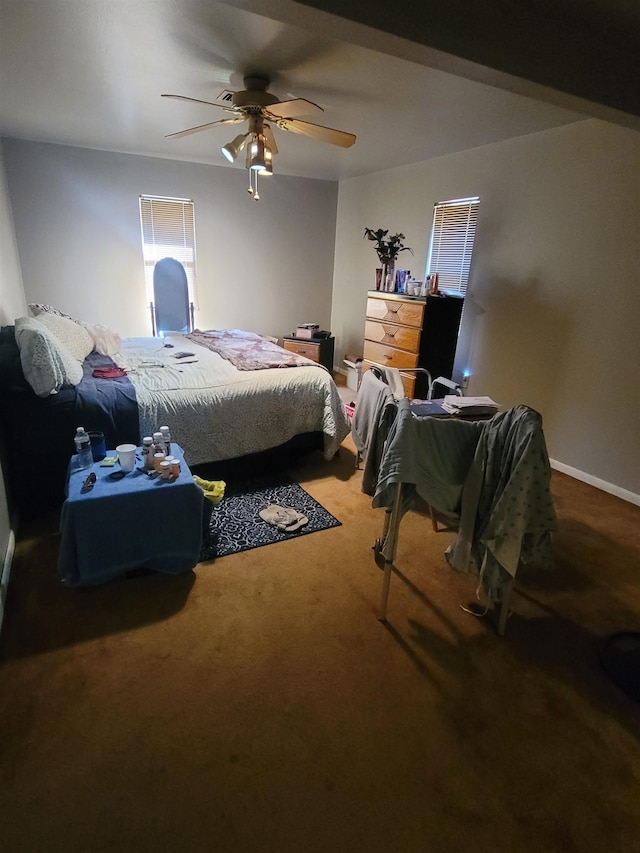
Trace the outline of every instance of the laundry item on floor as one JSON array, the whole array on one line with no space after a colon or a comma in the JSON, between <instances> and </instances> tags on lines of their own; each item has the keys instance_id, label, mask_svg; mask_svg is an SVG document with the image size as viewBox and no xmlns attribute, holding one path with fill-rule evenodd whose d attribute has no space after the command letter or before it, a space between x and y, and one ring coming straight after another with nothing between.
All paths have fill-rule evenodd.
<instances>
[{"instance_id":1,"label":"laundry item on floor","mask_svg":"<svg viewBox=\"0 0 640 853\"><path fill-rule=\"evenodd\" d=\"M294 532L308 524L308 518L294 509L273 504L269 504L268 506L259 512L260 517L266 522L274 526L279 530L283 532Z\"/></svg>"},{"instance_id":2,"label":"laundry item on floor","mask_svg":"<svg viewBox=\"0 0 640 853\"><path fill-rule=\"evenodd\" d=\"M193 480L204 492L204 496L215 505L219 503L223 499L226 487L226 483L222 480L214 481L205 480L197 475L193 475Z\"/></svg>"}]
</instances>

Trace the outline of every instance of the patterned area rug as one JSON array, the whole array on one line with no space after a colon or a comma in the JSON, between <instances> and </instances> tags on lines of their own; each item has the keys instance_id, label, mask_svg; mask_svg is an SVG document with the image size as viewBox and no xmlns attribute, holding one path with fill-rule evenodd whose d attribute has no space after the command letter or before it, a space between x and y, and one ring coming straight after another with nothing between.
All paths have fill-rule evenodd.
<instances>
[{"instance_id":1,"label":"patterned area rug","mask_svg":"<svg viewBox=\"0 0 640 853\"><path fill-rule=\"evenodd\" d=\"M208 531L204 538L200 561L205 562L220 557L297 537L341 525L339 521L326 510L299 485L285 475L269 475L233 483L227 483L224 499L217 506L213 506ZM293 533L282 532L262 519L258 513L271 504L292 508L308 518L308 524Z\"/></svg>"}]
</instances>

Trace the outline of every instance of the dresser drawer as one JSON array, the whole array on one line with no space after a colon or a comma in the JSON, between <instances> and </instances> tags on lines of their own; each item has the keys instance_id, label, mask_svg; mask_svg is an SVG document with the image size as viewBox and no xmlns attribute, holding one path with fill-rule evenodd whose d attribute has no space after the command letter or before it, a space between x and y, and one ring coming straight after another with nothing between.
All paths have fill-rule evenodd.
<instances>
[{"instance_id":1,"label":"dresser drawer","mask_svg":"<svg viewBox=\"0 0 640 853\"><path fill-rule=\"evenodd\" d=\"M409 399L413 399L415 395L414 391L415 387L415 374L406 374L401 372L400 376L403 384L405 394ZM362 371L363 373L372 366L367 362L363 360L362 367Z\"/></svg>"},{"instance_id":2,"label":"dresser drawer","mask_svg":"<svg viewBox=\"0 0 640 853\"><path fill-rule=\"evenodd\" d=\"M422 329L425 302L403 301L396 299L388 299L372 297L368 297L366 314L367 318L415 327Z\"/></svg>"},{"instance_id":3,"label":"dresser drawer","mask_svg":"<svg viewBox=\"0 0 640 853\"><path fill-rule=\"evenodd\" d=\"M418 353L413 353L365 340L364 343L364 359L373 362L389 367L394 367L399 369L408 368L414 368L418 366Z\"/></svg>"},{"instance_id":4,"label":"dresser drawer","mask_svg":"<svg viewBox=\"0 0 640 853\"><path fill-rule=\"evenodd\" d=\"M365 339L378 343L413 352L418 352L421 332L419 328L410 328L389 323L372 320L367 320L365 324Z\"/></svg>"},{"instance_id":5,"label":"dresser drawer","mask_svg":"<svg viewBox=\"0 0 640 853\"><path fill-rule=\"evenodd\" d=\"M284 339L283 342L284 349L294 352L299 355L303 356L317 363L320 363L320 344L306 341L295 341L288 339Z\"/></svg>"}]
</instances>

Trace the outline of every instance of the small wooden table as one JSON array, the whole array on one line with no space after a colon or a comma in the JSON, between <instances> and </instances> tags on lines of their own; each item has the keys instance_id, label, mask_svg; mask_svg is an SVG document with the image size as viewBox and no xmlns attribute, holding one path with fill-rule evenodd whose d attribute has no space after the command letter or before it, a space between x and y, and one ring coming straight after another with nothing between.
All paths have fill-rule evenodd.
<instances>
[{"instance_id":1,"label":"small wooden table","mask_svg":"<svg viewBox=\"0 0 640 853\"><path fill-rule=\"evenodd\" d=\"M335 341L334 337L302 339L292 335L283 337L283 348L308 358L325 367L329 372L333 372L334 350L334 345Z\"/></svg>"}]
</instances>

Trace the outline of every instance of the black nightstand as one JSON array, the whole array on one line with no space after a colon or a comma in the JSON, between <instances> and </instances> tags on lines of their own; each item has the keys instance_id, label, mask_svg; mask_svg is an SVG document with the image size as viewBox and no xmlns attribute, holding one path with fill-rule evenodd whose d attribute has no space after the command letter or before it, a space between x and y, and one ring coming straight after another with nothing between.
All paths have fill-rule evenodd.
<instances>
[{"instance_id":1,"label":"black nightstand","mask_svg":"<svg viewBox=\"0 0 640 853\"><path fill-rule=\"evenodd\" d=\"M335 337L303 339L292 335L283 337L283 346L285 349L306 357L322 365L331 372L333 372L334 349Z\"/></svg>"}]
</instances>

